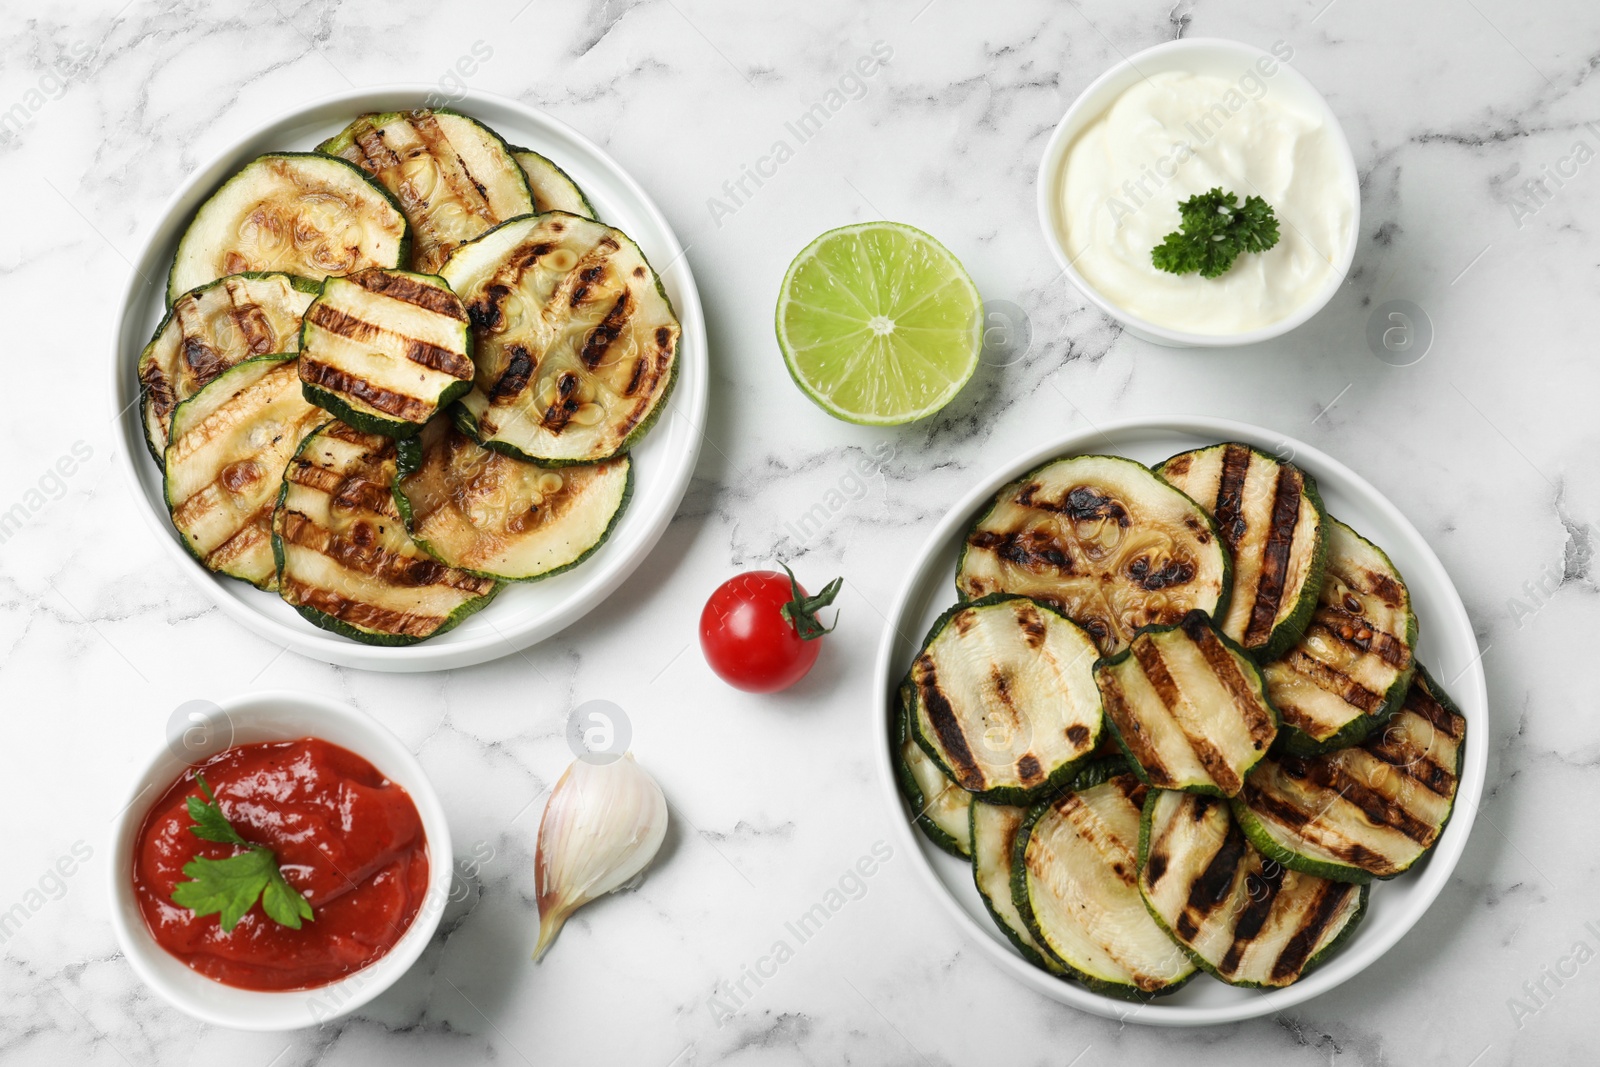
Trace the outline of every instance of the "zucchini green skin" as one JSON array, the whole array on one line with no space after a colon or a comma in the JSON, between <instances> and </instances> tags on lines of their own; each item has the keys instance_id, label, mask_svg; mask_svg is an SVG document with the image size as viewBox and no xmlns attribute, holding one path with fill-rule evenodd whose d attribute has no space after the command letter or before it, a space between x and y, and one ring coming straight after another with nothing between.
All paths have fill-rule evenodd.
<instances>
[{"instance_id":1,"label":"zucchini green skin","mask_svg":"<svg viewBox=\"0 0 1600 1067\"><path fill-rule=\"evenodd\" d=\"M1356 911L1337 935L1321 950L1311 955L1301 969L1295 981L1300 981L1335 954L1363 922L1369 905L1370 885L1363 884L1358 887L1358 903ZM1271 990L1286 987L1227 978L1197 952L1181 941L1162 918L1141 889L1141 898L1152 918L1196 966L1219 981L1236 988ZM1141 815L1139 849L1139 864L1142 871L1148 858L1152 817L1159 790L1152 790L1147 798Z\"/></svg>"},{"instance_id":2,"label":"zucchini green skin","mask_svg":"<svg viewBox=\"0 0 1600 1067\"><path fill-rule=\"evenodd\" d=\"M1094 751L1104 733L1106 719L1102 710L1100 731L1084 755L1062 764L1038 786L1028 788L1007 786L975 791L969 790L977 802L1026 807L1065 791L1077 775L1094 757ZM1081 631L1082 627L1048 605L1017 594L995 593L975 600L952 605L935 620L919 649L918 657L943 630L954 616L966 610L1017 600L1029 601L1037 608L1060 618ZM918 745L952 781L958 781L954 772L933 742L925 736L920 726L921 698L917 687L913 685L909 711L912 736Z\"/></svg>"},{"instance_id":3,"label":"zucchini green skin","mask_svg":"<svg viewBox=\"0 0 1600 1067\"><path fill-rule=\"evenodd\" d=\"M1255 688L1277 729L1282 730L1281 719L1267 692L1266 684L1258 666L1245 649L1221 631L1212 621L1209 627L1224 646L1244 660L1241 666L1247 667L1255 679ZM1143 783L1154 788L1171 788L1154 784L1122 733L1114 717L1108 712L1105 717L1106 728L1126 757L1128 768ZM1094 664L1097 675L1102 667L1110 668L1122 664L1133 653L1131 645L1110 657L1103 657ZM1198 784L1184 787L1181 791L1226 798L1226 794L1214 785ZM1135 631L1134 637L1182 629L1182 622L1171 625L1159 625L1142 627ZM1240 778L1246 777L1254 766L1266 757L1272 747L1268 746L1259 752L1253 762L1240 769Z\"/></svg>"},{"instance_id":4,"label":"zucchini green skin","mask_svg":"<svg viewBox=\"0 0 1600 1067\"><path fill-rule=\"evenodd\" d=\"M320 292L321 284L311 279L281 271L251 271L233 275L226 275L181 294L167 305L164 314L147 343L141 351L136 367L143 363L145 357L171 322L177 301L210 290L232 278L244 278L260 280L282 276L294 290L312 295ZM143 435L147 448L158 467L164 469L165 459L164 450L158 448L146 427ZM141 380L139 398L141 411L146 410L151 401L148 388Z\"/></svg>"},{"instance_id":5,"label":"zucchini green skin","mask_svg":"<svg viewBox=\"0 0 1600 1067\"><path fill-rule=\"evenodd\" d=\"M1057 456L1042 462L1006 484L993 496L983 510L966 528L955 572L955 584L958 598L964 601L970 599L962 586L962 576L966 573L971 535L981 527L1001 504L1001 496L1013 486L1033 478L1049 467L1066 459L1097 459L1132 465L1155 478L1159 483L1190 502L1212 541L1221 547L1225 544L1214 519L1204 507L1161 476L1159 472L1126 457L1099 453L1083 453L1070 456ZM1230 603L1233 589L1233 562L1231 554L1224 546L1221 551L1221 574L1216 604L1207 610L1214 616L1225 614Z\"/></svg>"},{"instance_id":6,"label":"zucchini green skin","mask_svg":"<svg viewBox=\"0 0 1600 1067\"><path fill-rule=\"evenodd\" d=\"M605 530L593 544L570 562L533 576L522 578L513 578L485 571L448 564L453 568L474 576L504 582L530 583L543 580L573 569L589 559L610 538L631 502L635 487L634 466L630 459L621 500ZM421 464L421 447L416 435L397 441L397 472L391 490L395 504L412 539L424 552L444 562L427 540L418 536L413 527L413 513L410 501L401 488L401 481Z\"/></svg>"},{"instance_id":7,"label":"zucchini green skin","mask_svg":"<svg viewBox=\"0 0 1600 1067\"><path fill-rule=\"evenodd\" d=\"M1050 808L1050 798L1032 805L1017 835L1013 850L1012 879L1013 902L1039 945L1049 952L1048 943L1039 925L1029 899L1025 858L1027 845L1035 824ZM1057 957L1052 957L1063 972L1092 991L1122 1000L1143 1003L1175 993L1195 977L1196 971L1160 990L1148 993L1123 983L1109 982L1083 972ZM1130 770L1127 760L1117 757L1097 759L1084 767L1064 792L1091 788ZM1145 819L1141 816L1141 856L1144 850Z\"/></svg>"},{"instance_id":8,"label":"zucchini green skin","mask_svg":"<svg viewBox=\"0 0 1600 1067\"><path fill-rule=\"evenodd\" d=\"M1336 881L1365 884L1374 880L1387 881L1406 873L1433 850L1431 846L1404 868L1388 875L1375 875L1359 867L1311 857L1281 845L1263 826L1242 798L1233 798L1231 805L1234 817L1249 842L1264 856L1290 869ZM1419 662L1414 671L1426 685L1431 695L1450 713L1467 722L1459 707ZM1463 733L1451 772L1458 785L1464 764L1464 755L1468 741L1467 733ZM1456 794L1452 793L1448 810L1440 824L1434 844L1443 836L1455 811Z\"/></svg>"},{"instance_id":9,"label":"zucchini green skin","mask_svg":"<svg viewBox=\"0 0 1600 1067\"><path fill-rule=\"evenodd\" d=\"M623 241L633 248L654 278L655 288L680 329L666 382L653 407L612 452L606 455L579 459L542 458L527 453L508 442L483 439L477 420L463 404L456 403L451 410L456 427L481 446L520 460L550 469L599 462L632 451L654 427L669 405L678 382L682 342L681 321L660 276L633 238L614 227L608 227ZM500 228L535 216L524 215L508 219L474 238L474 242L485 238ZM557 211L542 213L546 215L563 215L589 223L607 224L570 213Z\"/></svg>"},{"instance_id":10,"label":"zucchini green skin","mask_svg":"<svg viewBox=\"0 0 1600 1067\"><path fill-rule=\"evenodd\" d=\"M346 160L315 151L311 152L273 152L266 155L296 158L333 159L352 170L384 199L400 218L403 228L403 234L399 242L396 268L410 261L412 246L411 226L397 200L390 192L368 176L361 168ZM175 278L180 256L175 254L173 262L169 267L166 289L165 305L169 309L183 293L174 291ZM223 188L239 178L250 164L219 185L190 219L190 227L203 208L221 192ZM183 241L189 232L187 227L184 234L179 240L178 252L181 253Z\"/></svg>"},{"instance_id":11,"label":"zucchini green skin","mask_svg":"<svg viewBox=\"0 0 1600 1067\"><path fill-rule=\"evenodd\" d=\"M1411 665L1399 675L1385 692L1382 707L1374 714L1357 717L1334 734L1320 742L1311 735L1287 722L1282 724L1272 752L1304 757L1325 754L1360 743L1375 730L1385 725L1403 701L1415 671L1415 650L1419 635L1419 623L1410 603L1407 590L1408 607L1404 640L1412 655ZM1351 528L1352 533L1378 555L1389 569L1403 581L1401 573L1384 550ZM1326 517L1330 525L1338 520Z\"/></svg>"},{"instance_id":12,"label":"zucchini green skin","mask_svg":"<svg viewBox=\"0 0 1600 1067\"><path fill-rule=\"evenodd\" d=\"M453 629L467 618L493 601L504 587L504 583L498 583L488 593L464 603L442 624L431 633L423 637L382 633L360 629L317 609L302 605L290 605L298 614L317 627L364 644L383 647L403 647L430 640ZM283 543L274 523L271 541L277 575L281 584L285 563L285 553ZM299 456L333 420L328 421L309 433L296 451L295 457ZM288 487L287 481L280 489L275 508L281 509L285 503Z\"/></svg>"},{"instance_id":13,"label":"zucchini green skin","mask_svg":"<svg viewBox=\"0 0 1600 1067\"><path fill-rule=\"evenodd\" d=\"M354 429L399 440L407 439L419 434L426 424L386 418L354 407L336 394L322 387L302 381L302 392L308 402L322 409ZM474 381L470 378L452 383L442 390L435 404L435 414L450 410L458 399L471 390ZM387 273L406 276L453 293L447 282L441 276L391 268ZM470 326L464 330L464 353L469 361L474 357L474 337ZM300 331L299 347L303 351L312 326L309 307ZM318 285L319 299L326 288L326 280Z\"/></svg>"},{"instance_id":14,"label":"zucchini green skin","mask_svg":"<svg viewBox=\"0 0 1600 1067\"><path fill-rule=\"evenodd\" d=\"M915 823L928 839L944 852L963 860L970 859L970 828L971 818L969 805L969 841L961 841L949 833L926 814L928 802L910 767L899 753L904 741L910 739L908 715L908 697L903 697L897 702L898 708L895 718L894 742L895 746L895 766L899 783L914 816Z\"/></svg>"}]
</instances>

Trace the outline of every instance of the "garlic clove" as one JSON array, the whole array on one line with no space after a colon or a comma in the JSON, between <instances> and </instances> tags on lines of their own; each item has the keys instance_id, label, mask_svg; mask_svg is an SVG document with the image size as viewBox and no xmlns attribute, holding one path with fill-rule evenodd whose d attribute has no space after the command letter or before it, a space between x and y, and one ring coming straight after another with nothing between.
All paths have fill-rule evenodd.
<instances>
[{"instance_id":1,"label":"garlic clove","mask_svg":"<svg viewBox=\"0 0 1600 1067\"><path fill-rule=\"evenodd\" d=\"M532 959L540 960L570 915L581 906L628 883L652 861L664 839L668 817L665 797L655 780L636 763L631 752L603 764L583 757L571 763L557 783L541 819L535 862L536 887L541 929Z\"/></svg>"}]
</instances>

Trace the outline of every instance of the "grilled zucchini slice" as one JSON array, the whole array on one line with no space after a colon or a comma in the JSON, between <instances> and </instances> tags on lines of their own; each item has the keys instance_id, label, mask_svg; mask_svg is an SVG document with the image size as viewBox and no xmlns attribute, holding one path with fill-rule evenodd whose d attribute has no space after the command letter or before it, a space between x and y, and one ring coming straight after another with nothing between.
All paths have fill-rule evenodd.
<instances>
[{"instance_id":1,"label":"grilled zucchini slice","mask_svg":"<svg viewBox=\"0 0 1600 1067\"><path fill-rule=\"evenodd\" d=\"M1174 624L1192 609L1218 614L1227 609L1231 561L1210 517L1193 501L1139 463L1115 456L1083 455L1051 461L1003 489L968 534L957 571L957 589L964 598L973 599L995 592L1017 593L1047 603L1087 629L1106 656L1122 650L1140 626Z\"/></svg>"},{"instance_id":2,"label":"grilled zucchini slice","mask_svg":"<svg viewBox=\"0 0 1600 1067\"><path fill-rule=\"evenodd\" d=\"M897 692L896 735L898 776L903 793L920 830L943 851L967 859L970 854L970 835L968 811L974 805L970 794L949 779L916 743L909 729L909 711L912 701L910 686L906 681Z\"/></svg>"},{"instance_id":3,"label":"grilled zucchini slice","mask_svg":"<svg viewBox=\"0 0 1600 1067\"><path fill-rule=\"evenodd\" d=\"M1338 520L1329 518L1326 570L1318 603L1303 638L1280 659L1264 667L1269 696L1281 716L1280 747L1292 755L1313 755L1354 745L1385 720L1403 698L1413 671L1413 651L1417 638L1417 624L1403 579L1385 554Z\"/></svg>"},{"instance_id":4,"label":"grilled zucchini slice","mask_svg":"<svg viewBox=\"0 0 1600 1067\"><path fill-rule=\"evenodd\" d=\"M632 491L632 465L628 455L595 464L548 470L481 447L443 419L434 420L415 438L400 442L396 503L411 535L424 550L449 566L485 577L511 581L537 580L570 569L588 557L605 541L626 507Z\"/></svg>"},{"instance_id":5,"label":"grilled zucchini slice","mask_svg":"<svg viewBox=\"0 0 1600 1067\"><path fill-rule=\"evenodd\" d=\"M529 149L513 148L512 153L525 175L534 203L533 212L561 211L589 219L597 219L597 214L581 190L562 169L546 157Z\"/></svg>"},{"instance_id":6,"label":"grilled zucchini slice","mask_svg":"<svg viewBox=\"0 0 1600 1067\"><path fill-rule=\"evenodd\" d=\"M1436 843L1454 809L1467 723L1452 700L1419 664L1402 705L1382 729L1374 731L1359 745L1322 756L1269 758L1254 770L1234 804L1234 814L1247 837L1262 854L1292 869L1332 879L1354 882L1392 878L1406 871Z\"/></svg>"},{"instance_id":7,"label":"grilled zucchini slice","mask_svg":"<svg viewBox=\"0 0 1600 1067\"><path fill-rule=\"evenodd\" d=\"M302 316L320 287L315 282L289 274L272 272L230 275L184 294L171 306L142 353L138 365L146 441L158 464L163 463L174 408L230 367L254 356L297 351Z\"/></svg>"},{"instance_id":8,"label":"grilled zucchini slice","mask_svg":"<svg viewBox=\"0 0 1600 1067\"><path fill-rule=\"evenodd\" d=\"M1012 897L1012 867L1016 838L1028 813L1028 808L1006 805L971 803L969 807L969 845L976 887L992 919L1021 955L1033 964L1059 976L1067 975L1065 968L1043 950L1034 938Z\"/></svg>"},{"instance_id":9,"label":"grilled zucchini slice","mask_svg":"<svg viewBox=\"0 0 1600 1067\"><path fill-rule=\"evenodd\" d=\"M1233 588L1228 611L1222 622L1222 631L1263 663L1279 657L1302 636L1317 602L1325 567L1325 512L1314 479L1297 467L1242 444L1228 443L1175 455L1156 468L1157 473L1196 501L1211 514L1233 560Z\"/></svg>"},{"instance_id":10,"label":"grilled zucchini slice","mask_svg":"<svg viewBox=\"0 0 1600 1067\"><path fill-rule=\"evenodd\" d=\"M463 429L483 445L546 466L599 461L628 450L644 434L663 407L675 377L679 324L656 276L634 242L616 229L568 214L556 212L514 220L461 247L441 272L467 305L476 338L477 385L456 408Z\"/></svg>"},{"instance_id":11,"label":"grilled zucchini slice","mask_svg":"<svg viewBox=\"0 0 1600 1067\"><path fill-rule=\"evenodd\" d=\"M1065 784L1101 741L1104 716L1093 674L1095 647L1084 630L1048 607L1022 597L1000 594L951 608L936 621L909 672L913 691L912 728L919 744L957 784L989 803L1026 804Z\"/></svg>"},{"instance_id":12,"label":"grilled zucchini slice","mask_svg":"<svg viewBox=\"0 0 1600 1067\"><path fill-rule=\"evenodd\" d=\"M1016 836L1013 857L1013 901L1035 941L1069 973L1097 992L1139 1000L1175 991L1196 973L1196 967L1147 912L1138 888L1138 856L1141 810L1148 788L1118 760L1095 764L1073 790L1031 808Z\"/></svg>"},{"instance_id":13,"label":"grilled zucchini slice","mask_svg":"<svg viewBox=\"0 0 1600 1067\"><path fill-rule=\"evenodd\" d=\"M474 370L465 307L439 277L393 270L369 270L344 278L329 278L305 314L300 346L300 372L307 399L356 429L398 438L415 435L439 411L470 388Z\"/></svg>"},{"instance_id":14,"label":"grilled zucchini slice","mask_svg":"<svg viewBox=\"0 0 1600 1067\"><path fill-rule=\"evenodd\" d=\"M445 632L488 603L501 587L496 582L447 567L423 553L405 531L391 493L397 465L393 439L360 431L336 420L328 421L308 437L287 466L272 523L272 550L277 560L280 596L314 625L372 645L409 645Z\"/></svg>"},{"instance_id":15,"label":"grilled zucchini slice","mask_svg":"<svg viewBox=\"0 0 1600 1067\"><path fill-rule=\"evenodd\" d=\"M200 207L180 241L168 278L167 302L170 307L181 295L225 276L250 272L285 272L317 281L374 267L398 267L406 261L411 247L411 229L392 198L350 162L315 153L273 153L258 157L222 186Z\"/></svg>"},{"instance_id":16,"label":"grilled zucchini slice","mask_svg":"<svg viewBox=\"0 0 1600 1067\"><path fill-rule=\"evenodd\" d=\"M276 575L270 536L272 512L286 464L304 438L326 417L302 398L293 354L273 354L247 359L226 370L174 409L170 441L165 453L164 492L172 520L186 547L207 569L271 589Z\"/></svg>"},{"instance_id":17,"label":"grilled zucchini slice","mask_svg":"<svg viewBox=\"0 0 1600 1067\"><path fill-rule=\"evenodd\" d=\"M1144 808L1139 835L1139 888L1151 914L1200 967L1230 985L1270 989L1293 984L1324 960L1353 932L1365 913L1369 887L1324 879L1292 870L1262 856L1247 842L1222 799L1171 791L1151 790Z\"/></svg>"},{"instance_id":18,"label":"grilled zucchini slice","mask_svg":"<svg viewBox=\"0 0 1600 1067\"><path fill-rule=\"evenodd\" d=\"M360 115L342 132L318 146L318 151L347 161L361 168L395 197L415 233L410 269L435 274L456 247L506 220L535 210L524 172L498 134L472 119L448 110L419 109L402 113Z\"/></svg>"},{"instance_id":19,"label":"grilled zucchini slice","mask_svg":"<svg viewBox=\"0 0 1600 1067\"><path fill-rule=\"evenodd\" d=\"M1095 673L1110 724L1141 778L1154 786L1231 797L1239 793L1246 775L1266 754L1277 733L1277 719L1259 670L1239 646L1218 632L1205 612L1191 611L1178 626L1145 628L1137 633L1128 649L1096 664Z\"/></svg>"}]
</instances>

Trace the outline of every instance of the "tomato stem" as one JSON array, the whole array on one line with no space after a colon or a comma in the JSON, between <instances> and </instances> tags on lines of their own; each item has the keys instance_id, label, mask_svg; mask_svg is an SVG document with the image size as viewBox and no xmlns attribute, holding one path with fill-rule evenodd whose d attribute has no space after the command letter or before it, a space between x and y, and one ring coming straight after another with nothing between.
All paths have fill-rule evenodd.
<instances>
[{"instance_id":1,"label":"tomato stem","mask_svg":"<svg viewBox=\"0 0 1600 1067\"><path fill-rule=\"evenodd\" d=\"M794 599L781 607L781 614L794 628L802 640L815 640L829 633L836 627L838 619L837 610L833 625L824 626L816 616L817 611L832 604L842 586L842 577L836 578L825 586L819 593L808 597L802 591L792 571L786 563L779 561L784 570L788 574Z\"/></svg>"}]
</instances>

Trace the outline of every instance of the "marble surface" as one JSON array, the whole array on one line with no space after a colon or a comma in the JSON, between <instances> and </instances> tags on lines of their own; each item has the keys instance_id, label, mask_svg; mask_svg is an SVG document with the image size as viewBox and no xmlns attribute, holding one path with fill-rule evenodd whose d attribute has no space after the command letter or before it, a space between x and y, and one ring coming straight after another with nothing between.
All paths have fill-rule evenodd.
<instances>
[{"instance_id":1,"label":"marble surface","mask_svg":"<svg viewBox=\"0 0 1600 1067\"><path fill-rule=\"evenodd\" d=\"M496 1L452 17L441 4L276 0L248 6L36 2L0 13L0 178L7 195L0 276L15 381L40 382L40 361L79 386L76 404L11 397L3 429L0 511L20 504L27 520L0 543L1 909L15 917L0 948L0 1059L9 1064L711 1064L1500 1064L1592 1061L1600 912L1591 889L1600 843L1600 732L1582 640L1600 619L1593 405L1600 130L1600 8L1493 0L1117 3L817 2L779 6L686 0ZM890 828L870 763L871 658L885 610L929 524L975 479L1046 435L1126 415L1195 411L1257 422L1328 449L1389 494L1431 541L1458 584L1479 633L1492 701L1490 784L1462 863L1432 910L1392 952L1355 981L1284 1016L1186 1034L1104 1022L1023 991L979 956L893 856L835 917L729 1014L713 1003ZM116 467L102 386L114 301L137 243L174 184L243 129L332 90L398 80L498 92L547 110L598 140L642 181L687 244L711 324L713 413L692 490L652 558L616 596L558 638L501 662L445 674L398 676L345 671L280 652L224 618L153 542ZM120 957L108 923L108 823L176 705L266 686L331 693L385 720L418 754L449 810L458 859L481 861L431 946L400 984L353 1017L292 1035L250 1035L203 1027L154 998ZM1342 119L1362 174L1362 233L1349 283L1307 327L1261 348L1200 353L1161 350L1123 334L1061 281L1034 223L1034 172L1045 138L1073 96L1121 55L1182 34L1284 42ZM924 424L889 432L835 423L793 389L771 337L771 307L786 263L822 229L881 216L928 228L961 257L986 296L1024 309L1032 344L981 371L951 408ZM628 710L636 751L672 800L674 833L643 884L580 912L545 962L534 967L533 841L543 794L571 757L561 732L569 708L597 697ZM700 603L724 576L783 555L813 584L843 573L842 622L813 674L787 695L752 699L718 684L691 643ZM892 58L768 179L727 192L878 41ZM1400 368L1373 357L1365 338L1373 310L1394 299L1419 305L1436 334L1426 359ZM795 537L799 517L842 486L845 500L823 528ZM862 454L881 469L861 488L847 479Z\"/></svg>"}]
</instances>

